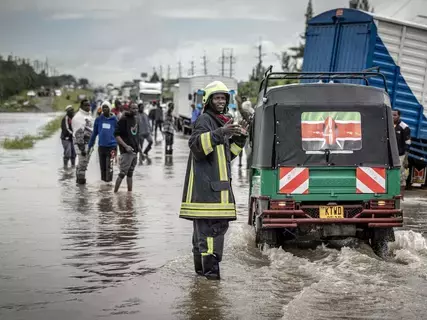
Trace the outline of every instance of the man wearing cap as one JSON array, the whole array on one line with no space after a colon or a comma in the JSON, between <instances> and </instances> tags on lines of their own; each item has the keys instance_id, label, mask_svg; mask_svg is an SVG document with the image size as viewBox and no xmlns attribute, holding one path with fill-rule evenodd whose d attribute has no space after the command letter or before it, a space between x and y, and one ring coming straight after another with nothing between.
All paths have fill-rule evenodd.
<instances>
[{"instance_id":1,"label":"man wearing cap","mask_svg":"<svg viewBox=\"0 0 427 320\"><path fill-rule=\"evenodd\" d=\"M90 151L94 146L96 138L98 135L98 145L99 161L101 173L101 180L107 183L111 183L113 178L113 164L117 151L117 143L114 134L118 121L116 116L111 113L111 105L108 101L102 102L102 114L96 118L91 138L88 145Z\"/></svg>"},{"instance_id":2,"label":"man wearing cap","mask_svg":"<svg viewBox=\"0 0 427 320\"><path fill-rule=\"evenodd\" d=\"M75 167L75 162L76 154L73 143L72 119L74 115L74 110L72 105L69 105L65 108L66 114L61 122L61 136L60 136L62 143L64 151L63 156L63 161L64 169L68 168L68 162L71 161L71 167Z\"/></svg>"}]
</instances>

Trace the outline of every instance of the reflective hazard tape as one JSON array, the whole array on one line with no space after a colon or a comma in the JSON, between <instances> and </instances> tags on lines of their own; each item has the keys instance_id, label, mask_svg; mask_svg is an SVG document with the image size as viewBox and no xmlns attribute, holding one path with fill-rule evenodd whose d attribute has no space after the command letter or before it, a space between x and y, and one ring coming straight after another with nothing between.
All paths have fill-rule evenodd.
<instances>
[{"instance_id":1,"label":"reflective hazard tape","mask_svg":"<svg viewBox=\"0 0 427 320\"><path fill-rule=\"evenodd\" d=\"M184 202L181 204L181 208L193 210L233 210L236 208L235 207L234 203L190 203Z\"/></svg>"},{"instance_id":2,"label":"reflective hazard tape","mask_svg":"<svg viewBox=\"0 0 427 320\"><path fill-rule=\"evenodd\" d=\"M361 193L386 193L386 168L361 167L356 168L356 192L360 194Z\"/></svg>"},{"instance_id":3,"label":"reflective hazard tape","mask_svg":"<svg viewBox=\"0 0 427 320\"><path fill-rule=\"evenodd\" d=\"M279 167L279 193L288 194L309 194L309 169L301 167Z\"/></svg>"},{"instance_id":4,"label":"reflective hazard tape","mask_svg":"<svg viewBox=\"0 0 427 320\"><path fill-rule=\"evenodd\" d=\"M194 179L193 161L192 157L190 160L191 162L191 167L189 175L187 191L186 198L186 202L189 203L191 202L192 198L192 194Z\"/></svg>"},{"instance_id":5,"label":"reflective hazard tape","mask_svg":"<svg viewBox=\"0 0 427 320\"><path fill-rule=\"evenodd\" d=\"M209 132L208 132L201 134L200 137L203 151L205 155L206 155L210 154L213 150L212 144L211 141L211 133Z\"/></svg>"},{"instance_id":6,"label":"reflective hazard tape","mask_svg":"<svg viewBox=\"0 0 427 320\"><path fill-rule=\"evenodd\" d=\"M215 211L203 210L189 210L181 209L180 211L180 215L178 215L182 218L188 217L189 218L224 218L235 219L236 217L236 211L234 210L219 210Z\"/></svg>"}]
</instances>

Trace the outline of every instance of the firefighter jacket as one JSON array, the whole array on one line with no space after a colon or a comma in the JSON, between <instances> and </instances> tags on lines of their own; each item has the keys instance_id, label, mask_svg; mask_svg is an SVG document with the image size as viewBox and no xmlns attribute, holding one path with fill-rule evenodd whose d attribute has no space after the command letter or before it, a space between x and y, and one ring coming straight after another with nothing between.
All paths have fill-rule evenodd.
<instances>
[{"instance_id":1,"label":"firefighter jacket","mask_svg":"<svg viewBox=\"0 0 427 320\"><path fill-rule=\"evenodd\" d=\"M231 173L230 162L241 152L246 140L246 136L242 136L230 138L225 137L222 128L224 124L212 111L208 110L197 119L189 141L190 153L188 161L181 207L180 214L180 218L192 220L197 219L217 219L236 220L236 212L234 196L232 191L231 182Z\"/></svg>"}]
</instances>

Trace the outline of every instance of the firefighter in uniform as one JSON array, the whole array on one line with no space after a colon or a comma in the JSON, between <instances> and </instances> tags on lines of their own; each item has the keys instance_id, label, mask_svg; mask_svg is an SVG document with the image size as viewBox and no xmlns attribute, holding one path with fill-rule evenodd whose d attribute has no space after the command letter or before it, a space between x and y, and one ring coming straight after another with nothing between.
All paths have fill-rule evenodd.
<instances>
[{"instance_id":1,"label":"firefighter in uniform","mask_svg":"<svg viewBox=\"0 0 427 320\"><path fill-rule=\"evenodd\" d=\"M231 171L230 164L232 160L238 156L245 144L248 124L244 120L239 124L234 124L225 116L230 99L229 89L220 81L215 81L206 86L203 98L204 110L195 123L189 141L190 153L188 161L181 207L179 217L193 221L193 251L195 271L209 279L220 279L219 263L222 259L224 237L229 225L229 221L236 220L236 213L235 202L231 184Z\"/></svg>"}]
</instances>

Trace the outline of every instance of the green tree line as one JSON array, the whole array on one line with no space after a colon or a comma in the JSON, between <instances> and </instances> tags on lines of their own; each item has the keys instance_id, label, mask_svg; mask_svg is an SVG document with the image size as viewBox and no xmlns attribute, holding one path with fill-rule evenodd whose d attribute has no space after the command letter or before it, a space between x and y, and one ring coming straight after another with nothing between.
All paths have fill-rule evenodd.
<instances>
[{"instance_id":1,"label":"green tree line","mask_svg":"<svg viewBox=\"0 0 427 320\"><path fill-rule=\"evenodd\" d=\"M0 101L3 101L25 90L36 90L43 86L46 88L57 88L65 85L76 84L87 85L88 83L87 79L80 79L77 81L74 76L65 74L57 76L49 76L43 71L37 73L31 65L29 60L14 58L10 55L5 59L0 55Z\"/></svg>"}]
</instances>

